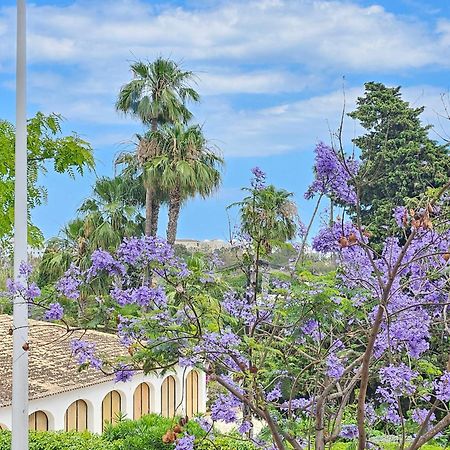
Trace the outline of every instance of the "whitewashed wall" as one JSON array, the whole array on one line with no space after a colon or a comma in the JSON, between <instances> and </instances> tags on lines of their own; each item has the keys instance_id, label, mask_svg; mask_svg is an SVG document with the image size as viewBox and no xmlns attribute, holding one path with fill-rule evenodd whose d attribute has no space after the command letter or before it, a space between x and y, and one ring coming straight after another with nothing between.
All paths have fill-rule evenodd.
<instances>
[{"instance_id":1,"label":"whitewashed wall","mask_svg":"<svg viewBox=\"0 0 450 450\"><path fill-rule=\"evenodd\" d=\"M88 406L88 429L93 432L102 433L102 402L104 398L110 391L115 390L119 392L121 396L122 411L128 418L133 419L133 393L140 383L145 382L150 386L150 412L161 413L161 385L167 376L174 376L176 383L176 401L178 406L176 415L185 415L185 398L184 393L186 377L190 371L178 367L175 372L169 372L163 376L136 374L131 381L117 383L110 381L79 389L49 396L43 398L30 401L29 414L40 410L46 412L49 423L49 430L64 430L64 419L67 408L77 400L84 400ZM198 383L199 412L205 412L207 396L206 387L206 375L199 371ZM0 425L11 430L11 406L0 408Z\"/></svg>"}]
</instances>

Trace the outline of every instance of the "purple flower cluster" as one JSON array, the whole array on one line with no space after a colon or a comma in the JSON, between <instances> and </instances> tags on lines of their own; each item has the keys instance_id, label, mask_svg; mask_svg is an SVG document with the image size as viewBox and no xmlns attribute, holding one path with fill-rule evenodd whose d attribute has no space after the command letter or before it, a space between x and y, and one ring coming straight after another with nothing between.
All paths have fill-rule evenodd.
<instances>
[{"instance_id":1,"label":"purple flower cluster","mask_svg":"<svg viewBox=\"0 0 450 450\"><path fill-rule=\"evenodd\" d=\"M419 425L423 424L427 418L430 411L426 409L417 408L412 411L411 418L413 421ZM431 413L429 419L428 424L426 428L427 432L431 427L433 422L435 421L436 417L434 413Z\"/></svg>"},{"instance_id":2,"label":"purple flower cluster","mask_svg":"<svg viewBox=\"0 0 450 450\"><path fill-rule=\"evenodd\" d=\"M398 206L394 208L393 212L393 216L398 227L403 228L405 228L408 222L408 213L406 208L402 206Z\"/></svg>"},{"instance_id":3,"label":"purple flower cluster","mask_svg":"<svg viewBox=\"0 0 450 450\"><path fill-rule=\"evenodd\" d=\"M191 435L186 435L181 438L177 439L176 443L175 450L193 450L194 446L195 436Z\"/></svg>"},{"instance_id":4,"label":"purple flower cluster","mask_svg":"<svg viewBox=\"0 0 450 450\"><path fill-rule=\"evenodd\" d=\"M344 373L345 369L343 365L341 360L333 353L332 353L327 357L326 364L326 371L327 375L331 378L338 379L340 379Z\"/></svg>"},{"instance_id":5,"label":"purple flower cluster","mask_svg":"<svg viewBox=\"0 0 450 450\"><path fill-rule=\"evenodd\" d=\"M259 190L263 189L266 187L265 182L266 177L266 173L262 171L259 167L255 167L251 170L254 177L251 181L251 184L254 189Z\"/></svg>"},{"instance_id":6,"label":"purple flower cluster","mask_svg":"<svg viewBox=\"0 0 450 450\"><path fill-rule=\"evenodd\" d=\"M358 172L358 163L353 159L349 158L345 159L332 148L321 142L315 147L315 179L304 195L306 199L310 199L317 193L319 193L330 196L343 203L351 205L356 204L357 195L354 188L351 184L352 180Z\"/></svg>"},{"instance_id":7,"label":"purple flower cluster","mask_svg":"<svg viewBox=\"0 0 450 450\"><path fill-rule=\"evenodd\" d=\"M232 394L219 394L217 398L214 402L211 407L211 419L214 421L222 421L226 423L231 423L236 422L237 418L237 412L238 408L242 405L240 400Z\"/></svg>"},{"instance_id":8,"label":"purple flower cluster","mask_svg":"<svg viewBox=\"0 0 450 450\"><path fill-rule=\"evenodd\" d=\"M239 433L243 435L247 434L252 428L252 423L248 421L244 420L237 429L238 433Z\"/></svg>"},{"instance_id":9,"label":"purple flower cluster","mask_svg":"<svg viewBox=\"0 0 450 450\"><path fill-rule=\"evenodd\" d=\"M135 373L135 370L131 368L127 365L122 363L120 363L118 367L115 370L115 381L118 382L125 382L130 381L133 377Z\"/></svg>"},{"instance_id":10,"label":"purple flower cluster","mask_svg":"<svg viewBox=\"0 0 450 450\"><path fill-rule=\"evenodd\" d=\"M125 267L118 261L108 252L101 249L98 249L93 252L91 256L92 264L90 268L87 273L87 278L88 280L95 276L100 272L104 271L110 275L125 275Z\"/></svg>"},{"instance_id":11,"label":"purple flower cluster","mask_svg":"<svg viewBox=\"0 0 450 450\"><path fill-rule=\"evenodd\" d=\"M266 400L270 402L273 402L280 399L282 397L281 384L282 383L277 383L277 384L271 391L266 394Z\"/></svg>"},{"instance_id":12,"label":"purple flower cluster","mask_svg":"<svg viewBox=\"0 0 450 450\"><path fill-rule=\"evenodd\" d=\"M63 308L58 302L54 302L49 305L48 309L45 314L45 319L50 321L61 320L64 314L64 312Z\"/></svg>"},{"instance_id":13,"label":"purple flower cluster","mask_svg":"<svg viewBox=\"0 0 450 450\"><path fill-rule=\"evenodd\" d=\"M102 363L100 359L96 357L95 353L96 347L95 343L85 341L76 339L71 342L71 349L72 353L76 360L79 365L89 365L94 368L99 369L102 367Z\"/></svg>"},{"instance_id":14,"label":"purple flower cluster","mask_svg":"<svg viewBox=\"0 0 450 450\"><path fill-rule=\"evenodd\" d=\"M379 372L382 385L378 387L376 392L379 394L381 399L390 404L396 404L399 397L404 396L410 396L415 392L416 388L413 383L413 380L417 377L418 373L403 363L398 364L400 365L391 365L381 368Z\"/></svg>"},{"instance_id":15,"label":"purple flower cluster","mask_svg":"<svg viewBox=\"0 0 450 450\"><path fill-rule=\"evenodd\" d=\"M440 401L446 402L450 401L450 372L446 372L438 379L440 380L435 381L434 385L436 396Z\"/></svg>"},{"instance_id":16,"label":"purple flower cluster","mask_svg":"<svg viewBox=\"0 0 450 450\"><path fill-rule=\"evenodd\" d=\"M251 305L246 297L242 297L234 291L227 291L224 295L221 304L222 308L229 314L235 318L241 320L247 324L251 324L256 320L256 316Z\"/></svg>"},{"instance_id":17,"label":"purple flower cluster","mask_svg":"<svg viewBox=\"0 0 450 450\"><path fill-rule=\"evenodd\" d=\"M340 433L339 436L344 439L350 439L348 440L356 439L358 436L358 427L355 425L343 425Z\"/></svg>"},{"instance_id":18,"label":"purple flower cluster","mask_svg":"<svg viewBox=\"0 0 450 450\"><path fill-rule=\"evenodd\" d=\"M81 278L81 272L79 268L73 264L72 264L69 269L65 272L64 276L59 280L56 286L57 291L62 295L70 299L74 300L78 299L80 294L79 289L82 281Z\"/></svg>"}]
</instances>

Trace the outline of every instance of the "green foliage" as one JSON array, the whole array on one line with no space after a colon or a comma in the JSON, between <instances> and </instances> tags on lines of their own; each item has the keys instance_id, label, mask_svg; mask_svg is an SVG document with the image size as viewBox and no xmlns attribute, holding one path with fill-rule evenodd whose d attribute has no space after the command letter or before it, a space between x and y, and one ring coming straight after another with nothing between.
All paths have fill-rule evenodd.
<instances>
[{"instance_id":1,"label":"green foliage","mask_svg":"<svg viewBox=\"0 0 450 450\"><path fill-rule=\"evenodd\" d=\"M143 449L154 450L170 450L174 448L175 444L167 444L163 442L163 436L178 423L178 418L173 419L164 417L154 414L150 414L136 421L129 420L125 420L113 425L109 425L103 434L103 438L109 442L114 443L116 450L139 450ZM194 421L189 421L183 430L189 434L196 436L195 447L198 450L211 450L215 449L232 450L251 450L255 448L251 443L242 440L241 436L223 436L219 435L212 443L198 424Z\"/></svg>"},{"instance_id":2,"label":"green foliage","mask_svg":"<svg viewBox=\"0 0 450 450\"><path fill-rule=\"evenodd\" d=\"M50 164L56 173L66 173L73 178L76 173L83 174L86 169L91 169L95 166L91 146L85 141L75 134L63 136L61 128L62 117L56 114L45 115L39 112L34 117L28 120L27 132L28 164L28 205L29 211L33 208L44 203L47 197L47 192L45 188L38 184L39 175L46 172ZM14 220L15 130L13 125L5 120L0 120L0 240L8 240L12 236ZM33 246L41 243L43 238L42 234L29 218L29 241Z\"/></svg>"},{"instance_id":3,"label":"green foliage","mask_svg":"<svg viewBox=\"0 0 450 450\"><path fill-rule=\"evenodd\" d=\"M99 436L87 432L83 433L71 432L30 432L29 445L30 450L115 450L115 445L104 440ZM11 433L8 431L0 431L0 450L10 450L11 442Z\"/></svg>"},{"instance_id":4,"label":"green foliage","mask_svg":"<svg viewBox=\"0 0 450 450\"><path fill-rule=\"evenodd\" d=\"M377 239L387 236L393 224L392 211L395 206L404 205L408 200L417 196L430 187L442 186L450 177L450 160L447 147L439 145L428 136L430 126L423 126L419 118L425 107L414 108L401 98L400 87L389 88L380 83L370 82L365 84L365 95L358 98L356 110L348 115L360 122L366 133L352 141L361 149L362 164L359 172L360 176L362 219L363 225L367 226Z\"/></svg>"}]
</instances>

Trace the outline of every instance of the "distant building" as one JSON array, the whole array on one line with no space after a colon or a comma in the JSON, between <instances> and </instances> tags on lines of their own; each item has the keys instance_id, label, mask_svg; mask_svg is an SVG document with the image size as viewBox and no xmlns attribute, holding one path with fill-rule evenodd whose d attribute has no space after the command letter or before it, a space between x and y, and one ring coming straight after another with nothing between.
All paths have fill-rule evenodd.
<instances>
[{"instance_id":1,"label":"distant building","mask_svg":"<svg viewBox=\"0 0 450 450\"><path fill-rule=\"evenodd\" d=\"M181 245L191 251L209 252L213 252L217 250L229 248L231 247L230 243L222 240L217 239L213 240L202 240L204 241L189 239L180 239L175 242L176 245Z\"/></svg>"},{"instance_id":2,"label":"distant building","mask_svg":"<svg viewBox=\"0 0 450 450\"><path fill-rule=\"evenodd\" d=\"M30 429L39 430L87 430L97 433L101 433L106 422L114 422L119 413L125 414L127 418L136 419L148 413L159 413L165 416L181 415L190 417L206 410L206 378L204 372L176 367L174 371L165 373L164 376L136 374L131 381L115 383L113 376L107 376L94 369L79 371L70 351L70 344L73 339L80 339L96 343L97 353L111 357L120 356L124 351L116 336L95 331L80 331L69 333L62 327L45 322L30 320L29 339L29 378L30 388L29 421ZM12 322L11 316L0 315L0 419L0 428L11 429L12 357L12 338L9 333Z\"/></svg>"}]
</instances>

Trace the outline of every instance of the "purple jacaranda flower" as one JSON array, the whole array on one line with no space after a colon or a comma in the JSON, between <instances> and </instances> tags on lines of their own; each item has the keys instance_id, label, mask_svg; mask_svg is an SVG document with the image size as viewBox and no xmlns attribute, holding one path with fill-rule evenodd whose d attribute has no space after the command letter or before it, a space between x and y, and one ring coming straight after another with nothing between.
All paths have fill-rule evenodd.
<instances>
[{"instance_id":1,"label":"purple jacaranda flower","mask_svg":"<svg viewBox=\"0 0 450 450\"><path fill-rule=\"evenodd\" d=\"M79 365L83 365L87 364L99 370L102 366L102 362L95 355L96 346L95 343L85 341L77 339L71 342L71 347L72 353L76 360Z\"/></svg>"},{"instance_id":2,"label":"purple jacaranda flower","mask_svg":"<svg viewBox=\"0 0 450 450\"><path fill-rule=\"evenodd\" d=\"M444 402L446 402L450 401L450 372L446 371L438 380L434 382L435 394L436 392L436 398Z\"/></svg>"},{"instance_id":3,"label":"purple jacaranda flower","mask_svg":"<svg viewBox=\"0 0 450 450\"><path fill-rule=\"evenodd\" d=\"M48 309L45 314L44 318L51 321L56 320L61 320L64 314L64 312L63 308L58 302L54 302L49 305Z\"/></svg>"},{"instance_id":4,"label":"purple jacaranda flower","mask_svg":"<svg viewBox=\"0 0 450 450\"><path fill-rule=\"evenodd\" d=\"M28 300L33 300L41 295L41 292L38 286L34 282L30 284L29 285L25 291L25 298L30 299Z\"/></svg>"},{"instance_id":5,"label":"purple jacaranda flower","mask_svg":"<svg viewBox=\"0 0 450 450\"><path fill-rule=\"evenodd\" d=\"M305 194L305 199L310 199L317 193L331 196L344 203L352 205L356 204L356 192L351 183L358 170L358 165L357 161L351 158L345 159L331 147L321 142L315 147L315 179L308 189Z\"/></svg>"},{"instance_id":6,"label":"purple jacaranda flower","mask_svg":"<svg viewBox=\"0 0 450 450\"><path fill-rule=\"evenodd\" d=\"M238 416L237 410L241 405L240 400L231 394L219 394L214 402L211 407L211 418L215 421L219 420L227 423L231 423L236 421Z\"/></svg>"},{"instance_id":7,"label":"purple jacaranda flower","mask_svg":"<svg viewBox=\"0 0 450 450\"><path fill-rule=\"evenodd\" d=\"M340 359L333 353L332 353L327 357L326 364L326 371L327 375L331 378L337 379L341 378L343 374L345 369Z\"/></svg>"},{"instance_id":8,"label":"purple jacaranda flower","mask_svg":"<svg viewBox=\"0 0 450 450\"><path fill-rule=\"evenodd\" d=\"M247 434L252 428L252 423L248 421L244 420L237 429L238 432L243 435Z\"/></svg>"},{"instance_id":9,"label":"purple jacaranda flower","mask_svg":"<svg viewBox=\"0 0 450 450\"><path fill-rule=\"evenodd\" d=\"M272 402L277 400L281 398L282 396L281 388L281 384L279 382L271 391L267 393L266 397L267 401Z\"/></svg>"},{"instance_id":10,"label":"purple jacaranda flower","mask_svg":"<svg viewBox=\"0 0 450 450\"><path fill-rule=\"evenodd\" d=\"M265 182L266 174L259 167L255 167L251 170L254 177L251 182L252 187L257 190L260 190L265 188Z\"/></svg>"},{"instance_id":11,"label":"purple jacaranda flower","mask_svg":"<svg viewBox=\"0 0 450 450\"><path fill-rule=\"evenodd\" d=\"M408 214L407 209L403 206L398 206L394 208L393 212L393 216L398 227L403 228L405 228L407 224L408 220Z\"/></svg>"},{"instance_id":12,"label":"purple jacaranda flower","mask_svg":"<svg viewBox=\"0 0 450 450\"><path fill-rule=\"evenodd\" d=\"M115 370L115 382L125 382L130 381L133 377L136 371L129 366L125 364L121 363Z\"/></svg>"},{"instance_id":13,"label":"purple jacaranda flower","mask_svg":"<svg viewBox=\"0 0 450 450\"><path fill-rule=\"evenodd\" d=\"M355 425L343 425L340 433L339 436L345 439L350 439L348 440L356 439L358 436L358 427Z\"/></svg>"},{"instance_id":14,"label":"purple jacaranda flower","mask_svg":"<svg viewBox=\"0 0 450 450\"><path fill-rule=\"evenodd\" d=\"M191 435L185 435L181 438L177 439L176 443L175 450L193 450L194 446L195 436Z\"/></svg>"}]
</instances>

